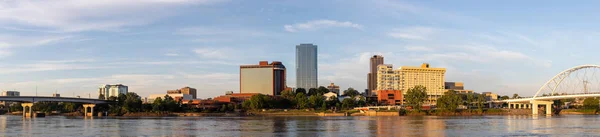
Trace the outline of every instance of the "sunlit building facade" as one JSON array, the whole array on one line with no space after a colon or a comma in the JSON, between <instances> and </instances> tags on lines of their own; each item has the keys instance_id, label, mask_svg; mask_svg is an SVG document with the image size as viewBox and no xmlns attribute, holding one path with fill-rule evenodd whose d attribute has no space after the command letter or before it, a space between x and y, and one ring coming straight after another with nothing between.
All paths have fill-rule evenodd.
<instances>
[{"instance_id":1,"label":"sunlit building facade","mask_svg":"<svg viewBox=\"0 0 600 137\"><path fill-rule=\"evenodd\" d=\"M405 94L409 89L419 85L426 87L427 91L428 98L426 103L433 105L437 104L436 103L438 98L442 96L445 92L445 76L446 68L431 68L428 63L423 63L420 67L408 66L404 66L400 68L401 74L401 79L400 90Z\"/></svg>"},{"instance_id":2,"label":"sunlit building facade","mask_svg":"<svg viewBox=\"0 0 600 137\"><path fill-rule=\"evenodd\" d=\"M275 61L269 64L268 61L260 61L258 65L240 65L240 93L258 93L266 95L280 95L280 92L286 88L286 68L281 62Z\"/></svg>"},{"instance_id":3,"label":"sunlit building facade","mask_svg":"<svg viewBox=\"0 0 600 137\"><path fill-rule=\"evenodd\" d=\"M105 97L103 98L107 100L110 97L118 97L120 93L121 94L127 94L128 92L128 86L122 85L123 84L119 84L111 85L107 84L99 87L99 98L100 96Z\"/></svg>"},{"instance_id":4,"label":"sunlit building facade","mask_svg":"<svg viewBox=\"0 0 600 137\"><path fill-rule=\"evenodd\" d=\"M377 78L377 90L400 90L404 95L411 88L420 85L426 87L428 96L426 103L427 104L435 105L437 98L441 97L447 90L445 88L445 76L446 68L431 68L426 62L420 66L422 67L407 66L403 66L398 69L393 70L393 66L388 64L378 65Z\"/></svg>"}]
</instances>

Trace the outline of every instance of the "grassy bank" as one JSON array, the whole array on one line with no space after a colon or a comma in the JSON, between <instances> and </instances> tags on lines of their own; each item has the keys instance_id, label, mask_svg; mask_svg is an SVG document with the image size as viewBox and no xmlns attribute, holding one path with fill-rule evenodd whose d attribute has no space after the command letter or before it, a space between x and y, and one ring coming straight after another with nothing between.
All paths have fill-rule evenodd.
<instances>
[{"instance_id":1,"label":"grassy bank","mask_svg":"<svg viewBox=\"0 0 600 137\"><path fill-rule=\"evenodd\" d=\"M567 114L584 115L597 115L599 113L597 109L565 109L561 110L560 114Z\"/></svg>"}]
</instances>

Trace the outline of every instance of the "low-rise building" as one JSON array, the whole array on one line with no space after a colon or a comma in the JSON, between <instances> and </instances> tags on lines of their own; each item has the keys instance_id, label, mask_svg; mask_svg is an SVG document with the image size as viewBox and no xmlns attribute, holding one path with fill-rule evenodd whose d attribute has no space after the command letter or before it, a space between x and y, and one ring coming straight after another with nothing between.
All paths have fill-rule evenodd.
<instances>
[{"instance_id":1,"label":"low-rise building","mask_svg":"<svg viewBox=\"0 0 600 137\"><path fill-rule=\"evenodd\" d=\"M472 90L465 90L464 87L464 83L462 82L447 82L443 83L445 84L445 89L448 91L453 90L457 92L459 94L472 94L475 92Z\"/></svg>"},{"instance_id":2,"label":"low-rise building","mask_svg":"<svg viewBox=\"0 0 600 137\"><path fill-rule=\"evenodd\" d=\"M177 101L182 100L183 103L183 100L192 100L193 98L193 96L189 94L152 94L146 98L147 101L145 102L149 103L153 103L156 98L161 98L162 100L166 99L164 97L167 95L171 97L172 98Z\"/></svg>"},{"instance_id":3,"label":"low-rise building","mask_svg":"<svg viewBox=\"0 0 600 137\"><path fill-rule=\"evenodd\" d=\"M18 91L3 91L2 94L2 96L20 96L20 92Z\"/></svg>"},{"instance_id":4,"label":"low-rise building","mask_svg":"<svg viewBox=\"0 0 600 137\"><path fill-rule=\"evenodd\" d=\"M20 96L20 92L18 91L3 91L2 94L2 96ZM13 103L11 102L0 102L0 104L5 105L3 106L8 106Z\"/></svg>"},{"instance_id":5,"label":"low-rise building","mask_svg":"<svg viewBox=\"0 0 600 137\"><path fill-rule=\"evenodd\" d=\"M332 92L330 90L330 92L323 94L323 98L324 97L326 101L329 101L331 97L337 98L338 97L338 93Z\"/></svg>"},{"instance_id":6,"label":"low-rise building","mask_svg":"<svg viewBox=\"0 0 600 137\"><path fill-rule=\"evenodd\" d=\"M258 93L230 93L232 94L228 94L220 96L219 96L212 99L222 103L231 103L240 104L247 100L249 100L252 96L260 94Z\"/></svg>"},{"instance_id":7,"label":"low-rise building","mask_svg":"<svg viewBox=\"0 0 600 137\"><path fill-rule=\"evenodd\" d=\"M332 83L328 86L327 87L327 88L329 91L335 93L338 97L340 94L340 87L336 85L333 83Z\"/></svg>"},{"instance_id":8,"label":"low-rise building","mask_svg":"<svg viewBox=\"0 0 600 137\"><path fill-rule=\"evenodd\" d=\"M494 101L498 100L498 95L494 93L490 92L482 92L482 93L485 97L486 101Z\"/></svg>"},{"instance_id":9,"label":"low-rise building","mask_svg":"<svg viewBox=\"0 0 600 137\"><path fill-rule=\"evenodd\" d=\"M401 91L399 90L378 90L377 93L378 96L377 100L379 104L386 105L402 105L403 99L403 95Z\"/></svg>"},{"instance_id":10,"label":"low-rise building","mask_svg":"<svg viewBox=\"0 0 600 137\"><path fill-rule=\"evenodd\" d=\"M192 98L195 99L197 98L197 90L194 88L186 87L182 87L184 88L173 90L169 90L168 89L167 94L188 94L192 95Z\"/></svg>"}]
</instances>

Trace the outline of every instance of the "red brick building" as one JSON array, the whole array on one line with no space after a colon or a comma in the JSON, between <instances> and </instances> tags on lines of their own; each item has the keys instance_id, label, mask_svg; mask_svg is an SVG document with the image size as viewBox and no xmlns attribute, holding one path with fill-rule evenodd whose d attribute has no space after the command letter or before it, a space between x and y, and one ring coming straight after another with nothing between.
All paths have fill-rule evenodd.
<instances>
[{"instance_id":1,"label":"red brick building","mask_svg":"<svg viewBox=\"0 0 600 137\"><path fill-rule=\"evenodd\" d=\"M402 93L400 90L378 90L377 92L378 98L377 96L378 102L378 103L386 105L401 105L402 103L403 98Z\"/></svg>"},{"instance_id":2,"label":"red brick building","mask_svg":"<svg viewBox=\"0 0 600 137\"><path fill-rule=\"evenodd\" d=\"M240 104L244 102L245 100L249 100L252 96L259 94L257 93L235 93L231 94L224 95L217 97L216 97L212 99L222 103L231 103Z\"/></svg>"}]
</instances>

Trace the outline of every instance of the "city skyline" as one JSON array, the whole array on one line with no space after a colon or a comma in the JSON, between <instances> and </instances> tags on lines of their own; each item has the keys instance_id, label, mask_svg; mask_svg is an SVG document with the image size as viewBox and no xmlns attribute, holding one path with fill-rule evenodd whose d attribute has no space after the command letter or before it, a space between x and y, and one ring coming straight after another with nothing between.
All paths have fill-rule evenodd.
<instances>
[{"instance_id":1,"label":"city skyline","mask_svg":"<svg viewBox=\"0 0 600 137\"><path fill-rule=\"evenodd\" d=\"M288 68L294 68L294 46L300 43L315 43L319 44L318 85L322 87L334 82L343 89L353 87L360 91L367 88L366 76L369 71L369 58L373 55L383 55L387 63L399 66L417 66L424 62L447 69L446 81L462 81L476 92L493 92L501 95L530 94L541 86L556 73L571 67L583 64L600 64L594 51L598 49L597 31L598 25L594 24L596 7L589 3L546 3L538 7L539 2L508 2L501 4L493 4L482 2L449 1L436 3L399 1L320 1L318 7L312 2L294 2L202 0L198 1L102 1L82 4L50 1L10 1L0 2L0 66L0 89L21 91L23 96L39 94L49 96L57 91L63 96L97 94L98 85L120 83L130 86L129 91L145 96L187 86L198 88L198 98L208 98L239 89L239 64L255 64L258 60L281 61ZM295 87L296 71L287 71L287 86ZM469 8L447 6L452 4L464 5Z\"/></svg>"}]
</instances>

